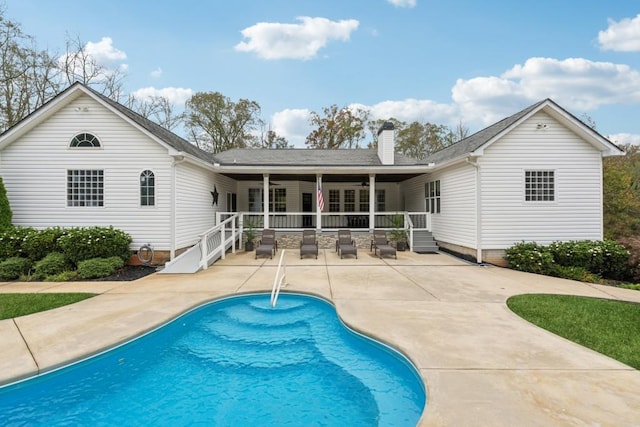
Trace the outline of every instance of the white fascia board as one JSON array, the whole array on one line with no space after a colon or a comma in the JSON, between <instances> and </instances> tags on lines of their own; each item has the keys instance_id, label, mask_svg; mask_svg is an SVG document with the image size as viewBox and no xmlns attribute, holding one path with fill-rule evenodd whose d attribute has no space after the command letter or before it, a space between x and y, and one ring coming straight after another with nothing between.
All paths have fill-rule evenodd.
<instances>
[{"instance_id":1,"label":"white fascia board","mask_svg":"<svg viewBox=\"0 0 640 427\"><path fill-rule=\"evenodd\" d=\"M68 92L60 94L30 114L6 131L0 137L0 150L31 130L65 106L79 97L83 93L80 93L81 86L77 86L68 89Z\"/></svg>"},{"instance_id":2,"label":"white fascia board","mask_svg":"<svg viewBox=\"0 0 640 427\"><path fill-rule=\"evenodd\" d=\"M569 114L565 111L551 104L547 106L545 104L545 112L563 124L569 129L600 151L604 157L609 156L624 155L624 151L622 150L613 143L593 129L586 125Z\"/></svg>"},{"instance_id":3,"label":"white fascia board","mask_svg":"<svg viewBox=\"0 0 640 427\"><path fill-rule=\"evenodd\" d=\"M254 165L228 165L213 166L216 171L227 173L252 174L288 174L292 175L299 174L305 175L314 174L324 175L337 174L350 174L354 175L371 174L417 173L428 173L434 166L424 165L398 166L371 166L365 167L343 166L276 166Z\"/></svg>"}]
</instances>

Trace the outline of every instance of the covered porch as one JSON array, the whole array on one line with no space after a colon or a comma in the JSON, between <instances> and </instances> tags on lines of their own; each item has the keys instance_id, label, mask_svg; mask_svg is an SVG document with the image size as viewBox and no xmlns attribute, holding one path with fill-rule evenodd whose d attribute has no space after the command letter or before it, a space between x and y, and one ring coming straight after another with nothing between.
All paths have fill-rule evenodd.
<instances>
[{"instance_id":1,"label":"covered porch","mask_svg":"<svg viewBox=\"0 0 640 427\"><path fill-rule=\"evenodd\" d=\"M239 214L238 227L243 228L249 225L254 228L262 229L269 228L281 231L297 231L311 228L320 231L347 229L354 231L370 231L374 229L412 228L431 231L430 214L425 211L406 211L407 199L411 199L409 205L426 207L425 194L414 191L406 195L402 183L419 175L415 173L325 174L265 174L224 174L236 182L236 194L227 194L227 212L218 212L216 224L234 214Z\"/></svg>"}]
</instances>

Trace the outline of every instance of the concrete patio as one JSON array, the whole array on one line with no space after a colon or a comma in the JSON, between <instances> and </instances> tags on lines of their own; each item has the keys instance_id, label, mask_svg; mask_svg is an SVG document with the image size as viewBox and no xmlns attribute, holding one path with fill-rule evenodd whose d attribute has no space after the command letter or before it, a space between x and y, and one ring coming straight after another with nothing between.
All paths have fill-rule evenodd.
<instances>
[{"instance_id":1,"label":"concrete patio","mask_svg":"<svg viewBox=\"0 0 640 427\"><path fill-rule=\"evenodd\" d=\"M511 312L504 303L509 296L526 293L570 294L640 302L640 292L540 276L489 266L472 265L445 254L420 255L408 252L398 253L398 259L378 259L365 250L359 250L359 259L341 259L332 250L321 250L318 259L299 259L298 251L286 251L288 285L284 290L316 294L331 300L344 321L353 328L394 346L406 354L419 369L426 386L428 402L420 426L640 426L640 372L618 362L531 325ZM8 283L0 283L0 292L93 292L101 295L78 303L49 311L0 322L0 384L43 372L97 352L145 332L197 305L230 294L271 290L278 259L254 259L253 253L242 253L228 256L207 270L193 275L152 275L134 282Z\"/></svg>"}]
</instances>

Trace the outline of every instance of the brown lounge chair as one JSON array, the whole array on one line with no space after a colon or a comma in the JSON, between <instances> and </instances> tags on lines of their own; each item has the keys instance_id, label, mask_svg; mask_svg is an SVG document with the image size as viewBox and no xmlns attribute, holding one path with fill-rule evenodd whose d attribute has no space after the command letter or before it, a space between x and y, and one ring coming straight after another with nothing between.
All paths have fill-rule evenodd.
<instances>
[{"instance_id":1,"label":"brown lounge chair","mask_svg":"<svg viewBox=\"0 0 640 427\"><path fill-rule=\"evenodd\" d=\"M263 229L262 236L255 251L255 260L260 256L269 256L270 259L277 251L277 241L275 238L275 230L271 229Z\"/></svg>"},{"instance_id":2,"label":"brown lounge chair","mask_svg":"<svg viewBox=\"0 0 640 427\"><path fill-rule=\"evenodd\" d=\"M342 259L344 255L355 255L357 260L357 248L354 241L351 236L351 232L348 230L338 230L338 238L336 241L336 250Z\"/></svg>"},{"instance_id":3,"label":"brown lounge chair","mask_svg":"<svg viewBox=\"0 0 640 427\"><path fill-rule=\"evenodd\" d=\"M304 255L314 255L317 260L318 254L318 247L315 230L303 230L302 239L300 245L300 258L302 259Z\"/></svg>"},{"instance_id":4,"label":"brown lounge chair","mask_svg":"<svg viewBox=\"0 0 640 427\"><path fill-rule=\"evenodd\" d=\"M386 255L393 255L397 260L397 255L396 248L390 245L388 240L386 236L386 232L383 230L374 230L374 234L371 243L371 250L374 250L374 254L376 254L381 258Z\"/></svg>"}]
</instances>

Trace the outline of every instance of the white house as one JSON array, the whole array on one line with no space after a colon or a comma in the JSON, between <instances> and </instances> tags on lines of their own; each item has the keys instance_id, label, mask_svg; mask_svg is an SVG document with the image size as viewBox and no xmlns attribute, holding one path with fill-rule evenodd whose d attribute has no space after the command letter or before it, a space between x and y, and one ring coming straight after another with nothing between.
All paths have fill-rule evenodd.
<instances>
[{"instance_id":1,"label":"white house","mask_svg":"<svg viewBox=\"0 0 640 427\"><path fill-rule=\"evenodd\" d=\"M375 228L392 228L392 220L399 215L410 232L410 244L413 251L430 251L438 249L427 242L432 236L440 247L484 262L502 263L503 250L521 240L547 243L558 240L601 239L603 235L602 200L602 157L622 154L620 149L549 99L533 105L421 161L393 152L393 126L380 129L378 150L232 150L212 155L78 82L0 136L0 170L12 208L14 224L32 227L110 225L128 232L133 238L132 250L149 243L155 250L157 262L173 260L188 247L198 260L190 272L207 266L206 252L219 247L218 257L235 244L240 229L249 219L260 228L273 228L284 234L298 233L302 228L313 228L328 236L345 227L366 237ZM324 210L318 209L318 189L324 202Z\"/></svg>"}]
</instances>

